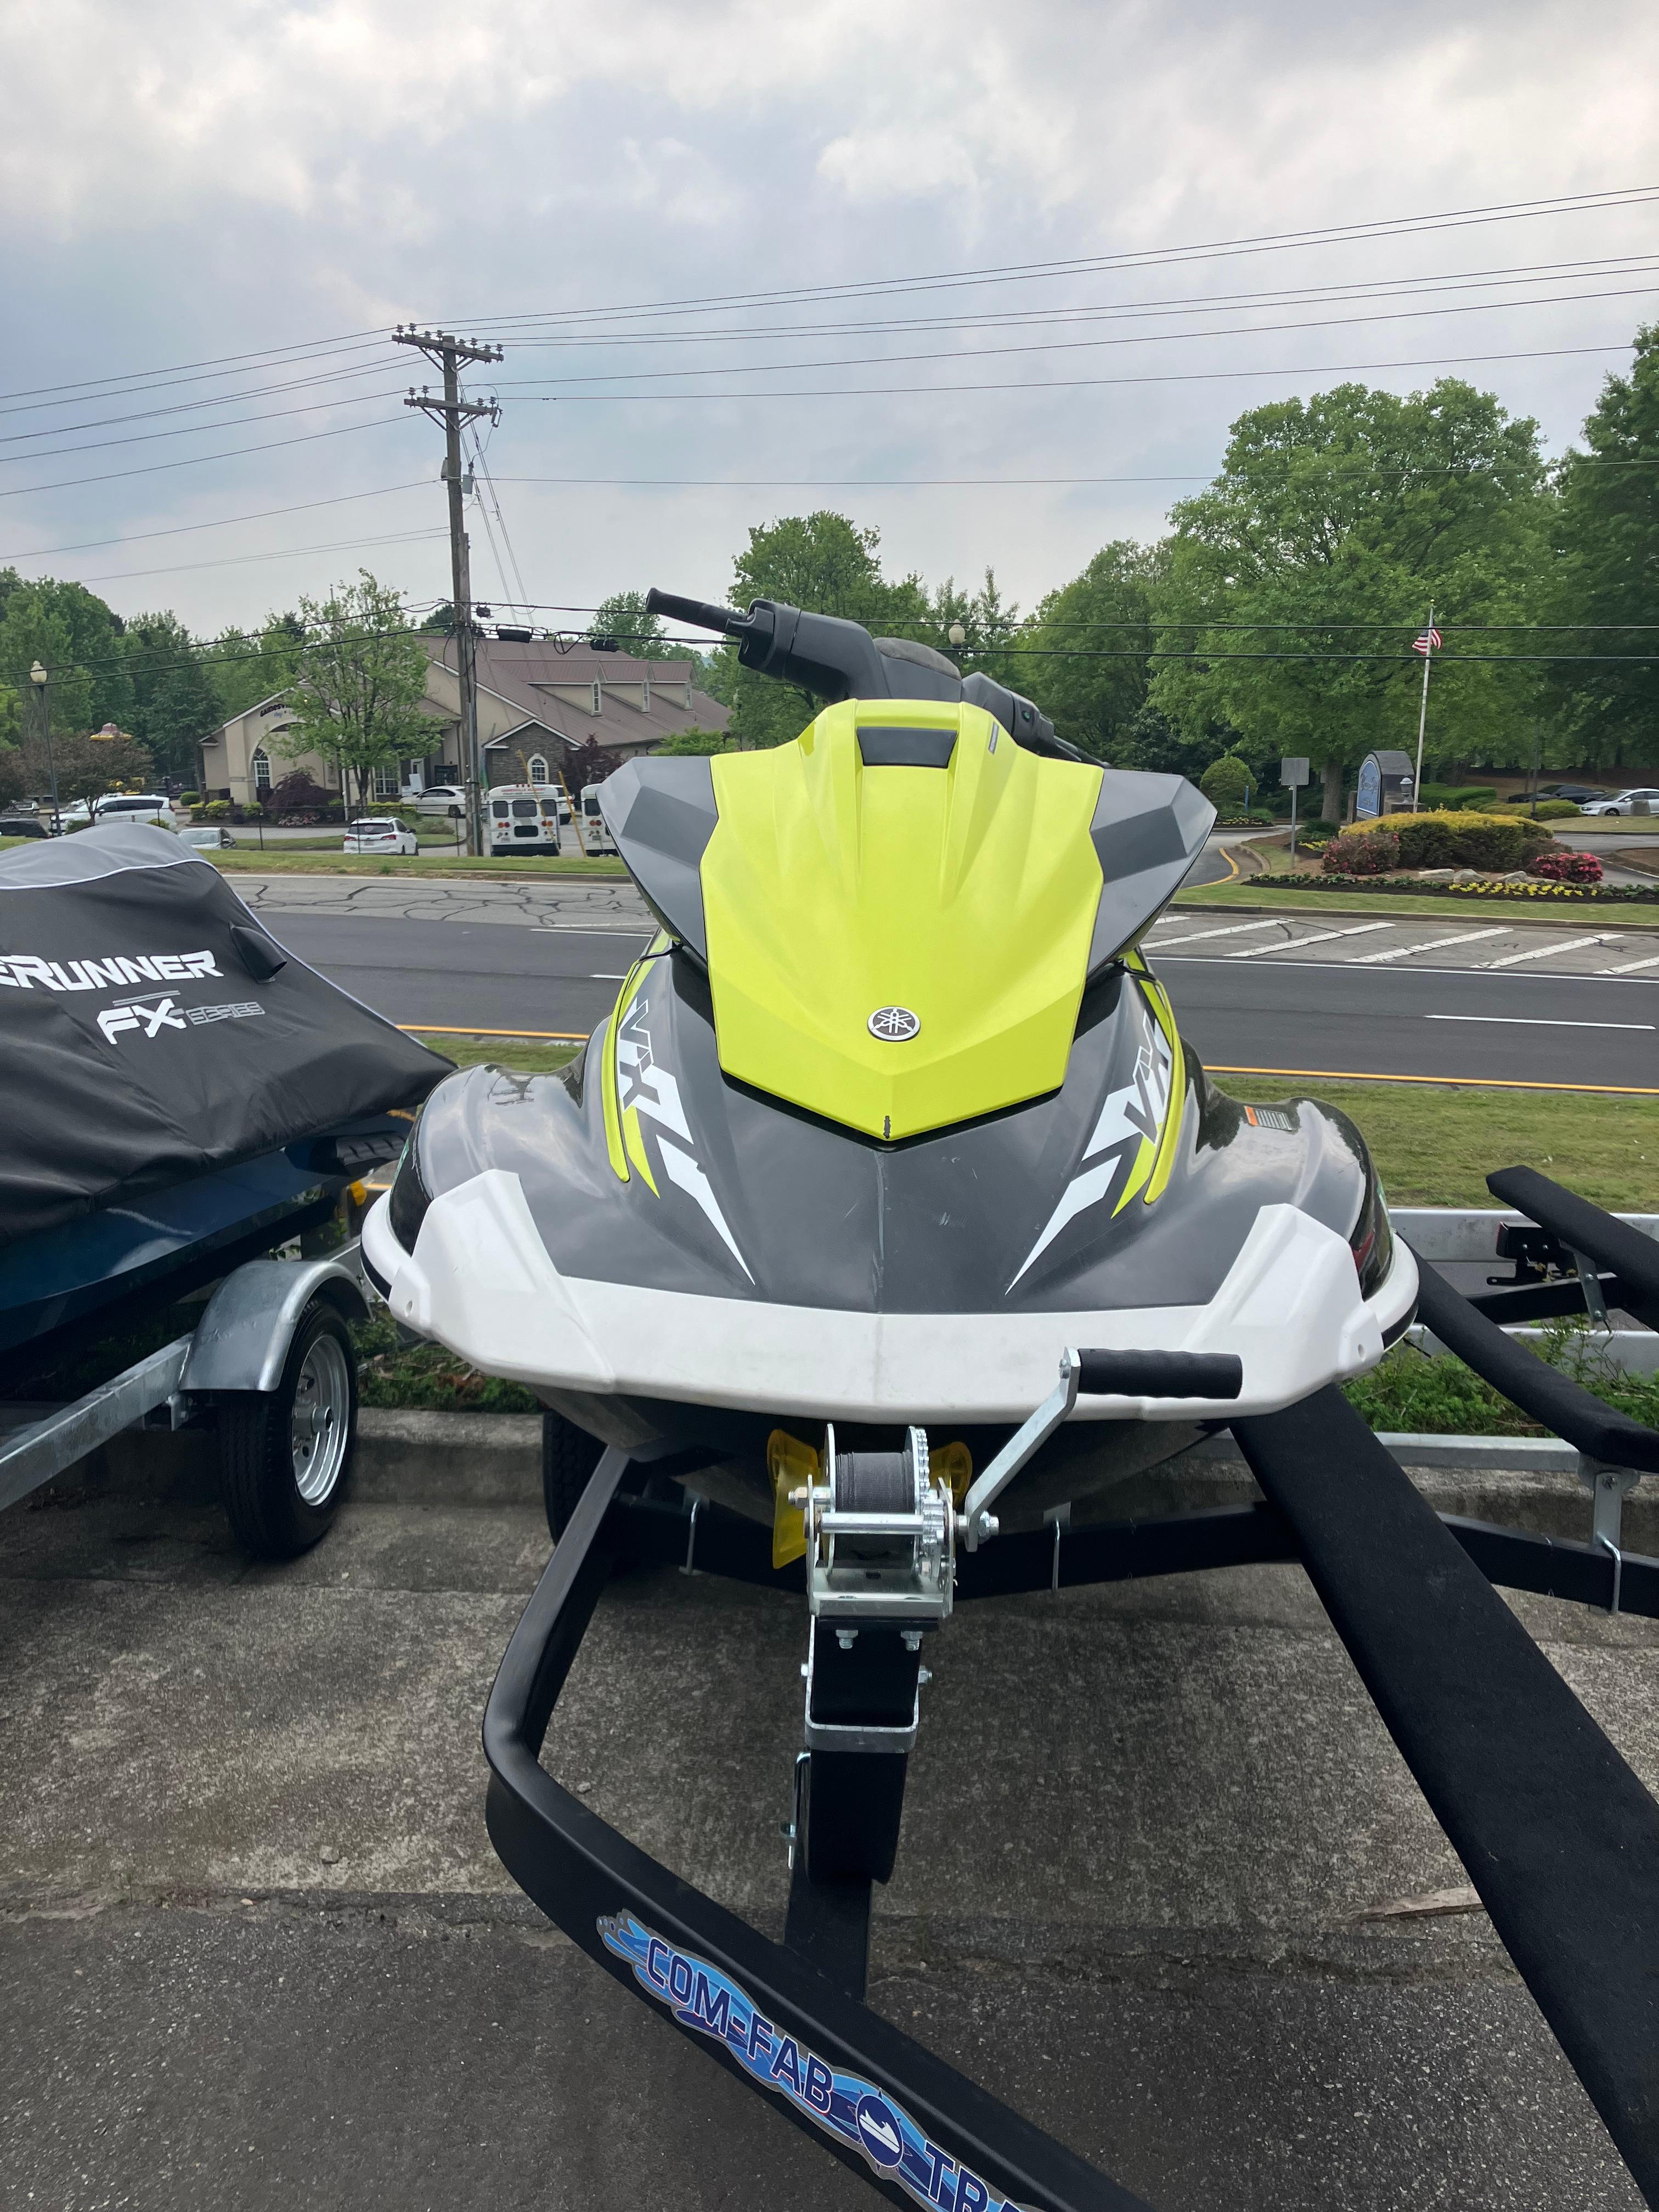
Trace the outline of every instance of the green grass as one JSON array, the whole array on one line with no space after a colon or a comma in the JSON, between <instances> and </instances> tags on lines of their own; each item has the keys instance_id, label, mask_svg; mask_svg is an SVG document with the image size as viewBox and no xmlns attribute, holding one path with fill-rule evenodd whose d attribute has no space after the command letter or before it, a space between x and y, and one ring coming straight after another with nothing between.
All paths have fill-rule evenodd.
<instances>
[{"instance_id":1,"label":"green grass","mask_svg":"<svg viewBox=\"0 0 1659 2212\"><path fill-rule=\"evenodd\" d=\"M544 1073L555 1072L574 1058L580 1046L476 1035L459 1036L424 1031L414 1032L419 1041L453 1060L459 1068L495 1063L520 1073Z\"/></svg>"},{"instance_id":2,"label":"green grass","mask_svg":"<svg viewBox=\"0 0 1659 2212\"><path fill-rule=\"evenodd\" d=\"M513 1413L539 1412L539 1401L521 1385L481 1375L441 1346L427 1344L400 1349L395 1324L383 1311L352 1331L360 1362L360 1403L364 1407L409 1410Z\"/></svg>"},{"instance_id":3,"label":"green grass","mask_svg":"<svg viewBox=\"0 0 1659 2212\"><path fill-rule=\"evenodd\" d=\"M1455 927L1460 921L1492 915L1555 925L1563 921L1620 930L1659 928L1659 900L1626 902L1557 902L1487 896L1462 898L1389 893L1339 892L1258 887L1252 878L1242 877L1237 881L1187 888L1176 893L1173 903L1183 907L1242 908L1266 912L1313 913L1341 918L1350 915L1431 918Z\"/></svg>"},{"instance_id":4,"label":"green grass","mask_svg":"<svg viewBox=\"0 0 1659 2212\"><path fill-rule=\"evenodd\" d=\"M501 859L456 856L452 849L412 857L377 857L343 854L337 847L316 852L268 849L264 851L205 852L202 855L226 872L331 874L364 876L472 877L626 879L626 872L616 858L575 855L517 855Z\"/></svg>"},{"instance_id":5,"label":"green grass","mask_svg":"<svg viewBox=\"0 0 1659 2212\"><path fill-rule=\"evenodd\" d=\"M1449 1356L1431 1357L1407 1343L1392 1349L1376 1370L1345 1388L1345 1394L1375 1431L1411 1433L1516 1436L1549 1434L1460 1361ZM1611 1366L1582 1324L1562 1323L1550 1326L1538 1352L1589 1392L1641 1422L1659 1425L1659 1376L1621 1376Z\"/></svg>"},{"instance_id":6,"label":"green grass","mask_svg":"<svg viewBox=\"0 0 1659 2212\"><path fill-rule=\"evenodd\" d=\"M1524 1092L1411 1084L1336 1084L1219 1075L1215 1079L1225 1091L1248 1103L1272 1103L1293 1090L1322 1099L1347 1114L1360 1127L1393 1205L1491 1207L1498 1204L1486 1187L1486 1173L1517 1164L1536 1167L1597 1205L1618 1212L1659 1212L1659 1098L1599 1097L1580 1092Z\"/></svg>"}]
</instances>

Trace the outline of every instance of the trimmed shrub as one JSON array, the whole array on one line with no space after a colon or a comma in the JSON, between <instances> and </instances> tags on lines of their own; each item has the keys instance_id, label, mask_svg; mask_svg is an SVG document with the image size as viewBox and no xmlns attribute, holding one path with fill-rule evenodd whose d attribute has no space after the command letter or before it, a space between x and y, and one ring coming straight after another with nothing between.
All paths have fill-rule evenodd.
<instances>
[{"instance_id":1,"label":"trimmed shrub","mask_svg":"<svg viewBox=\"0 0 1659 2212\"><path fill-rule=\"evenodd\" d=\"M1400 842L1401 866L1410 868L1469 867L1507 873L1522 866L1532 853L1543 849L1551 842L1549 833L1539 824L1506 816L1436 811L1380 817L1369 833L1382 826L1390 830Z\"/></svg>"},{"instance_id":2,"label":"trimmed shrub","mask_svg":"<svg viewBox=\"0 0 1659 2212\"><path fill-rule=\"evenodd\" d=\"M1258 781L1247 764L1233 754L1224 754L1210 763L1200 779L1200 788L1223 815L1241 815L1244 811L1248 795Z\"/></svg>"},{"instance_id":3,"label":"trimmed shrub","mask_svg":"<svg viewBox=\"0 0 1659 2212\"><path fill-rule=\"evenodd\" d=\"M232 811L230 803L223 800L216 800L209 803L203 810L204 817L209 822L222 822L228 818Z\"/></svg>"},{"instance_id":4,"label":"trimmed shrub","mask_svg":"<svg viewBox=\"0 0 1659 2212\"><path fill-rule=\"evenodd\" d=\"M200 803L200 794L193 791L183 791L179 795L179 804L185 806L193 806Z\"/></svg>"},{"instance_id":5,"label":"trimmed shrub","mask_svg":"<svg viewBox=\"0 0 1659 2212\"><path fill-rule=\"evenodd\" d=\"M1553 850L1536 853L1527 864L1527 874L1553 882L1582 884L1600 884L1604 872L1599 858L1587 852Z\"/></svg>"},{"instance_id":6,"label":"trimmed shrub","mask_svg":"<svg viewBox=\"0 0 1659 2212\"><path fill-rule=\"evenodd\" d=\"M1400 865L1401 851L1399 837L1389 829L1373 829L1362 832L1346 831L1330 841L1322 858L1322 867L1325 872L1364 876L1382 873Z\"/></svg>"},{"instance_id":7,"label":"trimmed shrub","mask_svg":"<svg viewBox=\"0 0 1659 2212\"><path fill-rule=\"evenodd\" d=\"M1454 787L1425 782L1419 795L1423 806L1437 811L1482 811L1496 802L1498 795L1495 787Z\"/></svg>"}]
</instances>

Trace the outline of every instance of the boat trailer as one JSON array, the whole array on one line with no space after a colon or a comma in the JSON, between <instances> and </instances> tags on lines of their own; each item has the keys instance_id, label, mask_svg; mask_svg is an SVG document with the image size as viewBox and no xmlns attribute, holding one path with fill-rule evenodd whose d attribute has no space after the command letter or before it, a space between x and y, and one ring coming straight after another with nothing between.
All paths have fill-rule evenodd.
<instances>
[{"instance_id":1,"label":"boat trailer","mask_svg":"<svg viewBox=\"0 0 1659 2212\"><path fill-rule=\"evenodd\" d=\"M1659 2208L1659 1806L1495 1591L1494 1585L1659 1619L1659 1561L1622 1548L1621 1502L1643 1474L1659 1474L1659 1433L1607 1405L1506 1333L1506 1326L1619 1310L1659 1329L1659 1243L1528 1169L1489 1176L1494 1196L1527 1218L1498 1232L1515 1279L1471 1299L1421 1261L1420 1323L1510 1401L1576 1449L1591 1500L1589 1540L1573 1542L1435 1512L1334 1387L1280 1413L1231 1425L1262 1498L1175 1516L996 1534L994 1492L1090 1388L1228 1396L1230 1360L1169 1354L1066 1353L1057 1390L951 1510L917 1430L900 1453L824 1454L797 1489L807 1552L780 1568L763 1527L678 1489L708 1456L670 1445L605 1452L507 1647L484 1715L488 1829L500 1857L530 1898L599 1963L896 2203L952 2212L1129 2212L1143 2202L908 2037L864 2003L872 1883L890 1875L927 1641L954 1603L1225 1566L1299 1561L1507 1949L1649 2203ZM654 1563L808 1595L811 1613L804 1747L796 1763L785 1940L774 1942L639 1850L545 1771L539 1757L554 1707L606 1583L618 1566Z\"/></svg>"}]
</instances>

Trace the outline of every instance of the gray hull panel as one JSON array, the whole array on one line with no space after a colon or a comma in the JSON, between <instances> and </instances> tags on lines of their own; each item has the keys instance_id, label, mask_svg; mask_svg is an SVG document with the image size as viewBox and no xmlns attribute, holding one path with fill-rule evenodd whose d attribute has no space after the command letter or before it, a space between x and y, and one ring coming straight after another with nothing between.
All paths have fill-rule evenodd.
<instances>
[{"instance_id":1,"label":"gray hull panel","mask_svg":"<svg viewBox=\"0 0 1659 2212\"><path fill-rule=\"evenodd\" d=\"M562 1275L772 1304L896 1314L1069 1311L1204 1304L1214 1296L1265 1204L1291 1203L1346 1238L1366 1198L1367 1167L1358 1137L1340 1115L1305 1102L1261 1122L1206 1083L1191 1056L1174 1169L1157 1202L1121 1198L1146 1129L1157 1130L1170 1057L1138 983L1116 968L1090 988L1061 1091L986 1121L887 1147L732 1084L720 1069L706 977L684 951L654 958L623 1018L620 1100L632 1109L655 1191L636 1168L623 1182L610 1166L603 1109L604 1027L572 1072L542 1078L479 1068L449 1078L428 1103L416 1138L422 1183L434 1196L492 1168L516 1174L543 1242Z\"/></svg>"}]
</instances>

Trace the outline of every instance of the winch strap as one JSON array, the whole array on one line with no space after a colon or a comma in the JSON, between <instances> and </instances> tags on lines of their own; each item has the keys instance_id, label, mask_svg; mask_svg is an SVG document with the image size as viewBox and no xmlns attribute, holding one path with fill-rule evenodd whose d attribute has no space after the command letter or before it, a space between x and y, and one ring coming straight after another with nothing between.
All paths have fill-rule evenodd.
<instances>
[{"instance_id":1,"label":"winch strap","mask_svg":"<svg viewBox=\"0 0 1659 2212\"><path fill-rule=\"evenodd\" d=\"M1262 1490L1294 1528L1308 1573L1389 1732L1465 1867L1499 1935L1650 2205L1659 2205L1659 1806L1357 1413L1333 1386L1283 1413L1237 1421L1233 1430Z\"/></svg>"}]
</instances>

